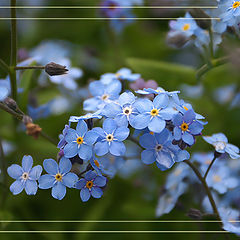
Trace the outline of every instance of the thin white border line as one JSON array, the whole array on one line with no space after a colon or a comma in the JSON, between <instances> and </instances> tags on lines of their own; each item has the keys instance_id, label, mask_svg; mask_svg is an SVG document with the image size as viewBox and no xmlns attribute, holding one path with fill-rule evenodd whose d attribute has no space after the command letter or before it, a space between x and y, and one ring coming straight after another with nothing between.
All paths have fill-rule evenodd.
<instances>
[{"instance_id":1,"label":"thin white border line","mask_svg":"<svg viewBox=\"0 0 240 240\"><path fill-rule=\"evenodd\" d=\"M160 18L162 17L158 18L153 17L151 18L96 18L98 17L90 18L84 18L86 17L80 18L56 18L52 17L54 18L0 18L0 20L175 20L179 19L190 20L192 19L197 20L220 20L220 18Z\"/></svg>"},{"instance_id":2,"label":"thin white border line","mask_svg":"<svg viewBox=\"0 0 240 240\"><path fill-rule=\"evenodd\" d=\"M127 230L120 231L122 230L112 230L108 231L102 230L78 230L80 231L74 230L65 230L67 231L56 230L50 231L52 230L47 231L37 230L29 230L31 231L23 230L12 231L8 230L2 230L1 232L0 230L0 234L3 233L136 233L159 233L229 233L229 232L224 230L214 231L208 230L210 231L186 231L182 230L178 231L162 230L151 231L145 230L141 231L133 230L134 231L129 230L125 231Z\"/></svg>"},{"instance_id":3,"label":"thin white border line","mask_svg":"<svg viewBox=\"0 0 240 240\"><path fill-rule=\"evenodd\" d=\"M107 6L12 6L0 6L0 8L5 9L9 9L13 8L18 9L59 9L111 9L111 7ZM116 6L115 9L157 9L199 9L216 9L219 7L217 6Z\"/></svg>"}]
</instances>

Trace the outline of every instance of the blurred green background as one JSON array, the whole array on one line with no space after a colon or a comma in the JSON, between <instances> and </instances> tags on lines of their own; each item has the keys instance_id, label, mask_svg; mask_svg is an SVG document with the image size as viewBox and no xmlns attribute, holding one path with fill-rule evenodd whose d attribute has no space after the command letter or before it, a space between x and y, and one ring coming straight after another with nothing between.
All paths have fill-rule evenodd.
<instances>
[{"instance_id":1,"label":"blurred green background","mask_svg":"<svg viewBox=\"0 0 240 240\"><path fill-rule=\"evenodd\" d=\"M107 21L98 20L85 21L81 20L63 21L34 21L18 21L18 48L31 49L35 47L43 40L66 40L76 45L76 50L72 58L74 65L84 70L84 77L78 81L79 86L85 86L90 79L99 79L100 75L106 72L114 72L123 67L129 67L134 71L141 74L145 80L154 79L163 87L169 90L177 90L181 84L186 83L193 85L200 84L195 77L195 70L204 63L199 51L194 47L178 50L168 47L165 40L168 29L168 21L136 21L125 29L122 34L116 35L110 29ZM79 192L68 189L66 197L61 201L53 199L49 190L39 191L36 196L27 196L23 193L17 196L8 195L6 205L0 210L0 219L6 220L154 220L158 197L168 172L161 172L154 166L150 166L128 179L123 179L117 176L109 182L102 199L82 203L79 197ZM199 99L185 99L193 104L195 111L205 116L209 122L204 131L204 135L219 132L224 132L233 144L239 145L240 127L239 129L240 113L239 109L229 109L229 103L221 105L214 100L213 91L218 87L237 82L239 89L239 68L228 64L210 71L201 81L204 87L204 95ZM171 231L180 230L219 230L218 225L214 223L109 223L30 223L2 223L2 230L146 230L167 230ZM45 158L56 158L58 149L41 138L34 140L15 127L16 122L7 113L0 111L0 137L11 142L16 146L15 151L5 157L9 164L16 163L20 164L23 154L31 154L36 164L41 164ZM41 233L37 234L1 234L0 239L73 239L151 239L212 239L224 239L224 234L94 234L52 234ZM96 10L45 9L43 10L18 10L19 16L50 17L96 17ZM82 104L80 103L69 113L50 117L36 122L51 136L56 139L66 124L70 115L82 115ZM179 202L171 214L163 216L160 220L190 220L186 213L191 207L200 208L191 201L194 197L190 194L180 198ZM10 22L0 20L1 58L8 62L10 57ZM229 49L233 51L238 42L230 35L224 39L223 46L215 55L222 56L228 54ZM38 94L39 103L45 103L59 93L53 85ZM99 60L100 64L98 68L92 69L84 66L84 53L89 50L93 56ZM140 17L149 16L153 17L168 13L146 10L138 10L134 13ZM207 151L211 148L200 139L191 151ZM61 1L61 5L77 4L82 5L89 5L89 1L85 0L77 1ZM183 15L184 12L170 12L171 17ZM59 1L49 1L48 4L59 5ZM1 15L6 17L7 11L3 10ZM91 6L98 2L91 0ZM4 73L0 72L1 78L5 77ZM238 239L232 235L228 239ZM173 64L182 64L187 67L174 65ZM1 188L1 196L5 190ZM13 181L9 179L9 184Z\"/></svg>"}]
</instances>

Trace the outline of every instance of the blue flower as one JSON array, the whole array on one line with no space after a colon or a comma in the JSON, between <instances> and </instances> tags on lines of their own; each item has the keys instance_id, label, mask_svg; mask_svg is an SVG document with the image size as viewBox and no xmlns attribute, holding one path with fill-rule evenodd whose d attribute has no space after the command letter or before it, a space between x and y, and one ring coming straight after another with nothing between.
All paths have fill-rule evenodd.
<instances>
[{"instance_id":1,"label":"blue flower","mask_svg":"<svg viewBox=\"0 0 240 240\"><path fill-rule=\"evenodd\" d=\"M232 26L237 24L239 23L240 9L240 1L232 0L226 0L225 2L221 1L218 7L221 12L220 16L218 16L222 19L220 20L228 24L228 26Z\"/></svg>"},{"instance_id":2,"label":"blue flower","mask_svg":"<svg viewBox=\"0 0 240 240\"><path fill-rule=\"evenodd\" d=\"M20 193L25 189L26 194L29 195L35 195L37 191L38 187L37 181L39 178L42 172L42 166L38 165L32 168L33 164L33 160L31 156L24 156L22 160L22 167L16 164L14 164L9 167L8 167L7 171L10 177L11 177L17 180L11 184L10 189L10 191L15 195L19 194Z\"/></svg>"},{"instance_id":3,"label":"blue flower","mask_svg":"<svg viewBox=\"0 0 240 240\"><path fill-rule=\"evenodd\" d=\"M9 94L9 89L7 87L3 86L0 85L0 101L4 101L7 97ZM1 80L0 83L1 85Z\"/></svg>"},{"instance_id":4,"label":"blue flower","mask_svg":"<svg viewBox=\"0 0 240 240\"><path fill-rule=\"evenodd\" d=\"M92 98L85 100L83 106L85 111L95 111L99 109L102 109L105 105L105 104L117 99L118 98L122 88L121 82L119 80L115 80L108 84L104 84L100 81L95 81L90 83L89 88L91 95L92 93L93 98Z\"/></svg>"},{"instance_id":5,"label":"blue flower","mask_svg":"<svg viewBox=\"0 0 240 240\"><path fill-rule=\"evenodd\" d=\"M125 153L126 149L125 146L122 141L123 141L128 137L129 133L129 129L126 127L118 127L116 122L112 119L109 118L105 120L103 124L103 128L99 128L99 127L93 129L92 131L96 132L99 136L97 143L96 143L94 148L95 152L98 156L102 156L108 153L109 151L112 155L117 156L121 156Z\"/></svg>"},{"instance_id":6,"label":"blue flower","mask_svg":"<svg viewBox=\"0 0 240 240\"><path fill-rule=\"evenodd\" d=\"M135 128L138 129L143 129L147 127L150 131L154 132L159 133L165 128L166 124L165 120L171 120L173 116L175 113L174 109L168 107L169 103L169 98L166 94L162 94L157 96L156 96L153 101L153 102L147 99L140 99L136 101L133 105L133 107L137 109L139 113L132 121L131 125Z\"/></svg>"},{"instance_id":7,"label":"blue flower","mask_svg":"<svg viewBox=\"0 0 240 240\"><path fill-rule=\"evenodd\" d=\"M51 114L51 108L50 110L51 105L51 101L47 103L39 106L40 107L33 107L29 105L28 107L28 111L29 117L30 115L32 119L35 120L39 119L46 118Z\"/></svg>"},{"instance_id":8,"label":"blue flower","mask_svg":"<svg viewBox=\"0 0 240 240\"><path fill-rule=\"evenodd\" d=\"M121 69L115 73L107 73L102 75L100 79L100 81L104 84L108 84L113 81L116 80L126 80L131 82L135 81L141 77L141 75L139 74L133 74L131 70L127 68L123 68Z\"/></svg>"},{"instance_id":9,"label":"blue flower","mask_svg":"<svg viewBox=\"0 0 240 240\"><path fill-rule=\"evenodd\" d=\"M79 157L84 160L89 160L92 156L93 145L99 136L94 132L92 131L88 131L88 129L87 125L84 120L80 120L77 125L76 130L75 130L71 128L68 129L67 132L65 139L67 143L65 147L64 146L64 151L65 157L70 158L74 157L78 154Z\"/></svg>"},{"instance_id":10,"label":"blue flower","mask_svg":"<svg viewBox=\"0 0 240 240\"><path fill-rule=\"evenodd\" d=\"M79 122L79 120L83 120L96 119L100 119L103 117L100 115L100 111L98 111L94 113L89 113L85 115L77 117L78 116L71 116L69 120L69 122Z\"/></svg>"},{"instance_id":11,"label":"blue flower","mask_svg":"<svg viewBox=\"0 0 240 240\"><path fill-rule=\"evenodd\" d=\"M188 110L188 111L183 114L185 115L180 114L180 113L175 116L174 116L173 120L174 128L174 138L176 141L180 141L181 140L190 146L194 144L195 141L194 136L199 135L200 135L202 130L203 130L203 126L200 122L196 121L196 115L193 110Z\"/></svg>"},{"instance_id":12,"label":"blue flower","mask_svg":"<svg viewBox=\"0 0 240 240\"><path fill-rule=\"evenodd\" d=\"M160 134L154 133L155 134L147 133L145 134L140 137L140 141L139 142L142 147L146 149L147 150L142 151L141 155L141 159L143 163L147 164L151 164L155 162L156 162L157 166L163 171L168 169L172 167L175 162L179 162L188 159L190 156L188 152L184 150L180 150L180 148L179 147L172 144L172 136L170 132L166 129L164 129Z\"/></svg>"},{"instance_id":13,"label":"blue flower","mask_svg":"<svg viewBox=\"0 0 240 240\"><path fill-rule=\"evenodd\" d=\"M214 146L215 147L215 151L223 154L224 152L228 153L231 158L235 159L240 158L239 152L239 148L236 146L229 143L227 137L222 133L216 133L218 134L214 134L211 136L203 136L203 139L208 143Z\"/></svg>"},{"instance_id":14,"label":"blue flower","mask_svg":"<svg viewBox=\"0 0 240 240\"><path fill-rule=\"evenodd\" d=\"M55 160L51 159L45 159L43 163L43 164L45 171L49 174L42 175L39 179L39 188L43 189L47 189L52 188L52 195L55 199L62 200L66 194L66 187L71 188L73 188L76 183L78 179L77 175L71 172L70 171L72 167L70 160L64 157L62 157L59 163L59 166L58 164Z\"/></svg>"},{"instance_id":15,"label":"blue flower","mask_svg":"<svg viewBox=\"0 0 240 240\"><path fill-rule=\"evenodd\" d=\"M76 188L81 190L80 192L80 196L82 201L85 202L89 200L91 196L94 198L101 198L101 197L103 194L103 192L101 188L105 186L107 181L106 177L101 176L97 176L97 174L96 173L92 171L88 171L85 176L85 177L79 180L76 184Z\"/></svg>"},{"instance_id":16,"label":"blue flower","mask_svg":"<svg viewBox=\"0 0 240 240\"><path fill-rule=\"evenodd\" d=\"M65 125L64 130L63 128L62 134L59 135L60 140L57 147L61 149L67 144L67 142L65 138L66 138L67 132L70 127L69 125Z\"/></svg>"},{"instance_id":17,"label":"blue flower","mask_svg":"<svg viewBox=\"0 0 240 240\"><path fill-rule=\"evenodd\" d=\"M123 126L127 127L129 122L131 126L132 124L132 122L137 113L136 109L133 108L133 102L134 104L136 98L133 93L129 92L125 92L121 94L117 102L115 104L114 102L112 103L106 104L102 111L102 114L107 117L110 118L114 118L114 119L117 123L119 126Z\"/></svg>"}]
</instances>

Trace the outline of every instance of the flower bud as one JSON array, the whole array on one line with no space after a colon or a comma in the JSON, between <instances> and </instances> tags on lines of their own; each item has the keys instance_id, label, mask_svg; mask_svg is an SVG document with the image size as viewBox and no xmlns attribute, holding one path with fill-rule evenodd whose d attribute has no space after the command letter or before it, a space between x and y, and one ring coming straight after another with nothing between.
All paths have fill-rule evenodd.
<instances>
[{"instance_id":1,"label":"flower bud","mask_svg":"<svg viewBox=\"0 0 240 240\"><path fill-rule=\"evenodd\" d=\"M166 41L168 45L172 47L179 48L184 47L186 43L190 40L190 38L180 32L176 31L170 31L167 36L167 37Z\"/></svg>"},{"instance_id":2,"label":"flower bud","mask_svg":"<svg viewBox=\"0 0 240 240\"><path fill-rule=\"evenodd\" d=\"M203 216L200 210L191 208L187 214L190 218L195 219L199 219L197 220L202 219L202 215Z\"/></svg>"},{"instance_id":3,"label":"flower bud","mask_svg":"<svg viewBox=\"0 0 240 240\"><path fill-rule=\"evenodd\" d=\"M31 124L30 122L26 124L26 126L27 132L26 130L27 135L33 136L36 140L38 138L42 130L39 125L32 123Z\"/></svg>"},{"instance_id":4,"label":"flower bud","mask_svg":"<svg viewBox=\"0 0 240 240\"><path fill-rule=\"evenodd\" d=\"M15 111L17 108L18 107L16 101L14 99L7 97L4 101L5 104L11 109Z\"/></svg>"},{"instance_id":5,"label":"flower bud","mask_svg":"<svg viewBox=\"0 0 240 240\"><path fill-rule=\"evenodd\" d=\"M45 66L45 71L48 75L53 76L66 74L68 70L67 68L66 70L66 66L63 66L59 64L57 64L53 62L50 63Z\"/></svg>"}]
</instances>

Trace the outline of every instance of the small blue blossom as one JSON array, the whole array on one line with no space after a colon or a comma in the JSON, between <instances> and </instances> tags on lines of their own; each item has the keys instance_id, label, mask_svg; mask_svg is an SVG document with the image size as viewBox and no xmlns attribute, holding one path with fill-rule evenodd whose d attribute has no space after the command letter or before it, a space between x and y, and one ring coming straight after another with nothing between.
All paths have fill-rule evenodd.
<instances>
[{"instance_id":1,"label":"small blue blossom","mask_svg":"<svg viewBox=\"0 0 240 240\"><path fill-rule=\"evenodd\" d=\"M76 188L81 190L80 192L80 196L82 201L85 202L89 200L91 196L94 198L101 198L103 194L103 192L101 188L105 186L107 181L106 177L102 176L97 176L97 175L93 170L92 172L91 170L87 172L84 178L80 179L76 184Z\"/></svg>"},{"instance_id":2,"label":"small blue blossom","mask_svg":"<svg viewBox=\"0 0 240 240\"><path fill-rule=\"evenodd\" d=\"M49 174L42 175L39 179L39 188L43 189L47 189L52 188L52 196L56 199L61 200L65 197L66 193L66 187L71 188L73 188L77 181L78 181L78 177L75 173L70 172L72 168L72 165L69 159L62 157L59 163L59 166L58 164L55 160L51 159L45 159L43 163L43 164L45 171Z\"/></svg>"},{"instance_id":3,"label":"small blue blossom","mask_svg":"<svg viewBox=\"0 0 240 240\"><path fill-rule=\"evenodd\" d=\"M22 167L16 164L14 164L9 167L8 167L7 171L10 177L11 177L17 180L10 185L10 191L15 195L19 194L20 193L25 189L26 194L29 195L35 195L37 191L38 187L37 181L39 178L42 172L42 166L38 165L32 168L33 164L33 160L31 156L25 156L23 157L22 162Z\"/></svg>"},{"instance_id":4,"label":"small blue blossom","mask_svg":"<svg viewBox=\"0 0 240 240\"><path fill-rule=\"evenodd\" d=\"M70 158L74 157L78 154L79 157L84 160L88 160L92 157L93 145L96 141L98 137L96 133L92 131L88 131L88 127L84 120L80 120L77 125L76 130L75 130L71 128L68 129L67 132L65 139L67 143L64 148L64 151L65 157Z\"/></svg>"},{"instance_id":5,"label":"small blue blossom","mask_svg":"<svg viewBox=\"0 0 240 240\"><path fill-rule=\"evenodd\" d=\"M65 138L66 138L67 132L70 127L69 125L65 125L64 130L63 128L62 134L59 135L60 140L57 147L61 149L67 144L67 142Z\"/></svg>"},{"instance_id":6,"label":"small blue blossom","mask_svg":"<svg viewBox=\"0 0 240 240\"><path fill-rule=\"evenodd\" d=\"M96 119L100 119L103 117L100 115L100 111L98 111L94 113L89 113L85 115L77 117L78 116L71 116L69 120L69 122L79 122L79 120L83 120Z\"/></svg>"},{"instance_id":7,"label":"small blue blossom","mask_svg":"<svg viewBox=\"0 0 240 240\"><path fill-rule=\"evenodd\" d=\"M32 119L35 120L46 118L51 114L51 108L50 110L51 102L48 102L48 103L41 105L38 107L33 107L29 105L28 107L28 111L29 117L30 115Z\"/></svg>"},{"instance_id":8,"label":"small blue blossom","mask_svg":"<svg viewBox=\"0 0 240 240\"><path fill-rule=\"evenodd\" d=\"M223 154L224 152L228 153L231 158L235 159L240 158L239 152L239 148L236 146L229 143L227 137L222 133L216 133L218 134L214 134L211 136L203 136L203 139L208 143L214 146L215 147L215 151Z\"/></svg>"},{"instance_id":9,"label":"small blue blossom","mask_svg":"<svg viewBox=\"0 0 240 240\"><path fill-rule=\"evenodd\" d=\"M109 152L113 155L116 156L121 156L125 153L126 149L126 148L123 142L129 135L129 129L126 127L118 127L116 122L112 119L109 118L105 120L103 124L103 128L99 128L99 127L93 129L92 131L96 132L99 136L97 143L95 145L94 149L95 153L99 156L103 156Z\"/></svg>"},{"instance_id":10,"label":"small blue blossom","mask_svg":"<svg viewBox=\"0 0 240 240\"><path fill-rule=\"evenodd\" d=\"M143 129L147 127L150 131L154 132L159 133L164 129L166 125L166 121L164 120L171 120L175 112L173 108L168 107L169 103L169 98L166 94L162 94L157 96L156 96L153 101L153 102L147 99L140 99L136 101L133 105L133 107L137 109L138 113L138 114L132 121L132 126L137 129Z\"/></svg>"},{"instance_id":11,"label":"small blue blossom","mask_svg":"<svg viewBox=\"0 0 240 240\"><path fill-rule=\"evenodd\" d=\"M108 84L114 80L126 80L131 82L135 81L141 77L141 75L139 74L133 74L131 70L127 68L123 68L121 69L115 73L107 73L102 75L100 79L100 81L104 84Z\"/></svg>"},{"instance_id":12,"label":"small blue blossom","mask_svg":"<svg viewBox=\"0 0 240 240\"><path fill-rule=\"evenodd\" d=\"M122 93L116 103L113 102L105 105L105 106L102 111L102 114L107 117L110 118L114 118L114 119L117 123L119 126L123 126L127 127L129 123L132 125L132 122L137 113L136 109L133 108L133 105L136 99L136 98L133 93L129 92L126 92Z\"/></svg>"},{"instance_id":13,"label":"small blue blossom","mask_svg":"<svg viewBox=\"0 0 240 240\"><path fill-rule=\"evenodd\" d=\"M105 105L105 104L117 99L118 98L122 88L121 82L118 80L114 80L108 84L104 84L100 81L95 81L90 83L89 88L90 92L93 97L89 99L85 100L83 106L85 111L97 111L98 109L102 109Z\"/></svg>"},{"instance_id":14,"label":"small blue blossom","mask_svg":"<svg viewBox=\"0 0 240 240\"><path fill-rule=\"evenodd\" d=\"M157 166L163 171L168 169L172 167L175 162L180 162L184 160L189 159L190 155L189 154L186 150L182 150L177 146L172 144L172 136L170 132L166 129L164 129L160 134L154 133L155 134L147 133L145 134L140 137L140 142L139 140L140 145L144 148L147 148L141 154L141 159L143 163L147 164L151 164L155 162L156 162Z\"/></svg>"},{"instance_id":15,"label":"small blue blossom","mask_svg":"<svg viewBox=\"0 0 240 240\"><path fill-rule=\"evenodd\" d=\"M195 143L195 139L194 136L199 135L200 135L202 130L203 130L203 126L200 122L196 121L196 115L193 110L188 110L184 115L180 114L180 113L174 116L173 120L174 128L174 139L177 141L183 140L185 143L191 146L192 145Z\"/></svg>"}]
</instances>

